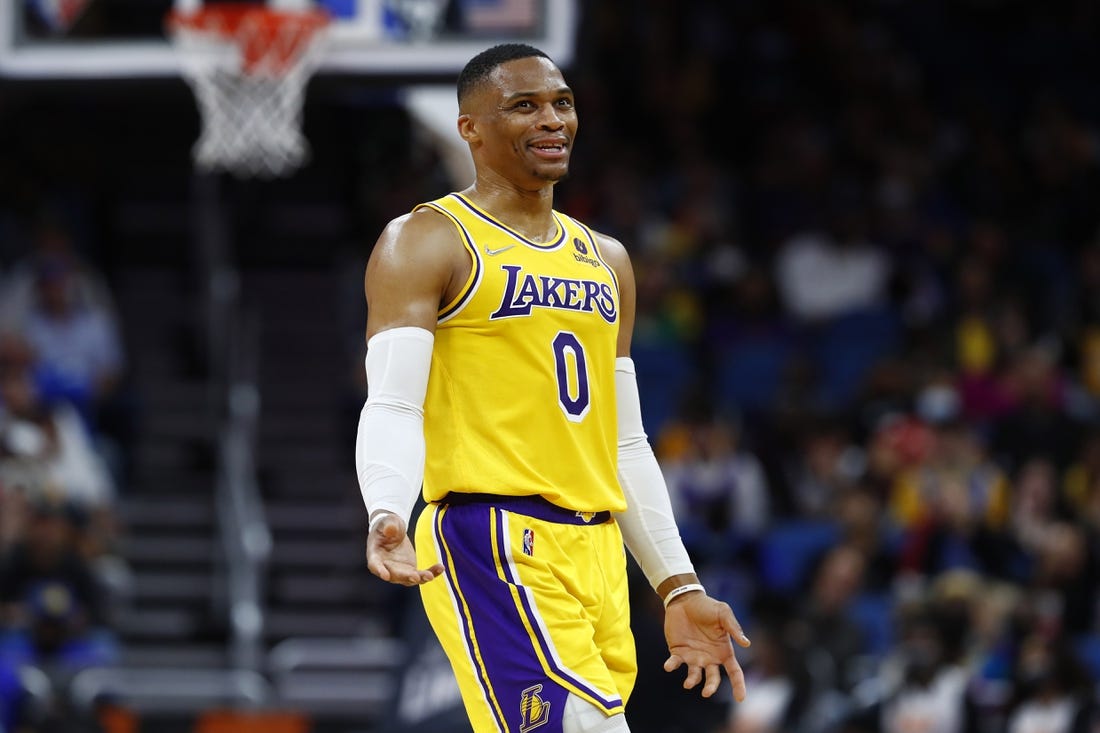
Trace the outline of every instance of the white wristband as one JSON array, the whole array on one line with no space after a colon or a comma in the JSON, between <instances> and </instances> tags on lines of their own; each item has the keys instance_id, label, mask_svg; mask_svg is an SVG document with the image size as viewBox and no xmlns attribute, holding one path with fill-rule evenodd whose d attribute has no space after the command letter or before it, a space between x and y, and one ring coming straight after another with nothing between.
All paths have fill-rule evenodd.
<instances>
[{"instance_id":1,"label":"white wristband","mask_svg":"<svg viewBox=\"0 0 1100 733\"><path fill-rule=\"evenodd\" d=\"M696 591L701 591L705 593L705 589L703 585L696 583L691 583L675 588L666 595L663 602L666 609L672 600L684 594Z\"/></svg>"}]
</instances>

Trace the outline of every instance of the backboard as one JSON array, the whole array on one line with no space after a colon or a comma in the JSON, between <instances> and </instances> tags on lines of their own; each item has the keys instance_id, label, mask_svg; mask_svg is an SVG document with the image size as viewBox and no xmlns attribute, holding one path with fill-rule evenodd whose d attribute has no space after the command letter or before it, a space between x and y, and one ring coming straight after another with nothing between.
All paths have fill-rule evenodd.
<instances>
[{"instance_id":1,"label":"backboard","mask_svg":"<svg viewBox=\"0 0 1100 733\"><path fill-rule=\"evenodd\" d=\"M329 11L334 19L319 73L418 76L456 74L468 59L492 43L508 41L528 42L542 49L564 67L571 63L577 14L576 0L268 0L282 5L315 2ZM165 37L164 17L174 5L201 5L201 0L0 0L0 75L12 78L75 79L165 77L179 74L180 61Z\"/></svg>"}]
</instances>

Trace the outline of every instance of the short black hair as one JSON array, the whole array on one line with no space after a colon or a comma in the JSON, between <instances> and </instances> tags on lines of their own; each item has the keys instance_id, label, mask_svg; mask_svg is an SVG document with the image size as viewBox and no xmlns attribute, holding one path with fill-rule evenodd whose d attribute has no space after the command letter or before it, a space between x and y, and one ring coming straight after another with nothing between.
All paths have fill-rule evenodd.
<instances>
[{"instance_id":1,"label":"short black hair","mask_svg":"<svg viewBox=\"0 0 1100 733\"><path fill-rule=\"evenodd\" d=\"M546 53L530 45L519 43L507 43L494 46L474 56L465 66L459 75L457 82L457 95L460 104L467 95L479 84L486 80L495 69L506 62L525 58L538 57L552 60Z\"/></svg>"}]
</instances>

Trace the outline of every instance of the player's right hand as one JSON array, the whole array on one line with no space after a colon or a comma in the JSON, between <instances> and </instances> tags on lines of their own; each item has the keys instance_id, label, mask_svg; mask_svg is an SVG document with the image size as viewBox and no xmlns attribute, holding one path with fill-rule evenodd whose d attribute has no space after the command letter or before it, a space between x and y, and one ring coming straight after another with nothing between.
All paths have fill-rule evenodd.
<instances>
[{"instance_id":1,"label":"player's right hand","mask_svg":"<svg viewBox=\"0 0 1100 733\"><path fill-rule=\"evenodd\" d=\"M366 557L368 569L376 576L388 582L409 586L419 585L434 579L443 572L443 566L438 563L426 569L417 569L415 551L407 533L403 520L395 514L386 514L383 518L377 521L368 536L366 546Z\"/></svg>"},{"instance_id":2,"label":"player's right hand","mask_svg":"<svg viewBox=\"0 0 1100 733\"><path fill-rule=\"evenodd\" d=\"M689 670L683 685L684 689L692 689L705 679L701 695L705 698L712 696L720 686L720 668L725 668L729 677L734 699L740 703L746 696L745 676L732 648L731 637L742 647L748 647L750 642L728 604L709 597L703 592L686 594L672 601L666 610L665 631L670 653L663 668L670 673L685 664Z\"/></svg>"}]
</instances>

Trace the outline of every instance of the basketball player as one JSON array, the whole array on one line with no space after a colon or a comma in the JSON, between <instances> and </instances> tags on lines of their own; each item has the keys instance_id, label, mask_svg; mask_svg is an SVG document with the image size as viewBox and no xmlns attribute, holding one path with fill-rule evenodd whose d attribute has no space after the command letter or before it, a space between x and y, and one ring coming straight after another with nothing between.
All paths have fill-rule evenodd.
<instances>
[{"instance_id":1,"label":"basketball player","mask_svg":"<svg viewBox=\"0 0 1100 733\"><path fill-rule=\"evenodd\" d=\"M506 43L472 58L458 78L458 130L472 152L477 177L470 189L424 204L388 224L366 268L368 399L361 415L356 452L358 476L369 513L368 568L387 582L420 586L426 611L456 674L468 714L477 733L620 733L628 730L623 711L636 675L634 644L629 628L624 541L666 606L667 672L687 664L686 689L703 682L703 697L716 693L724 666L737 701L745 695L744 679L730 640L749 645L729 606L707 596L680 540L661 473L644 434L630 347L636 285L624 246L551 209L554 183L565 177L578 124L573 94L552 60L533 47ZM415 550L406 532L420 484L428 505L415 526Z\"/></svg>"}]
</instances>

